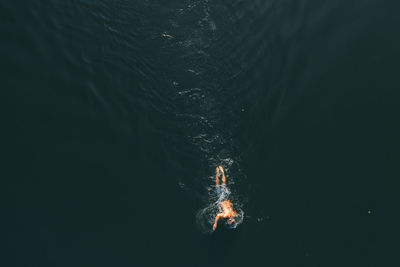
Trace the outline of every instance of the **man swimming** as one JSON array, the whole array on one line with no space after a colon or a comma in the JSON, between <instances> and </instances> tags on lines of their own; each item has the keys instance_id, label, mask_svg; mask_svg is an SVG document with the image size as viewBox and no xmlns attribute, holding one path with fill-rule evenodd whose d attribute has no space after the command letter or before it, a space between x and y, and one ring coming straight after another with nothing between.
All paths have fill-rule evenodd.
<instances>
[{"instance_id":1,"label":"man swimming","mask_svg":"<svg viewBox=\"0 0 400 267\"><path fill-rule=\"evenodd\" d=\"M236 213L233 209L233 206L231 202L227 199L230 193L228 188L226 186L226 178L222 166L218 166L216 169L216 188L218 196L218 200L220 213L217 214L215 220L213 227L213 230L215 230L217 226L218 221L221 217L227 219L228 224L232 224L235 220ZM222 176L222 185L220 185L219 179L220 173Z\"/></svg>"}]
</instances>

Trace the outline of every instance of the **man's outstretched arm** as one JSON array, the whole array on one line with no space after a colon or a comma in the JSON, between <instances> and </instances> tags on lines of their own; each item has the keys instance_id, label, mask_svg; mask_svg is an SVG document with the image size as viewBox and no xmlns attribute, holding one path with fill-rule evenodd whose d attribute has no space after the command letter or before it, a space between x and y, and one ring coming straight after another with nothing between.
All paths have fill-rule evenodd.
<instances>
[{"instance_id":1,"label":"man's outstretched arm","mask_svg":"<svg viewBox=\"0 0 400 267\"><path fill-rule=\"evenodd\" d=\"M215 230L217 226L218 220L222 217L222 213L221 213L217 215L215 219L215 222L213 226L213 230Z\"/></svg>"}]
</instances>

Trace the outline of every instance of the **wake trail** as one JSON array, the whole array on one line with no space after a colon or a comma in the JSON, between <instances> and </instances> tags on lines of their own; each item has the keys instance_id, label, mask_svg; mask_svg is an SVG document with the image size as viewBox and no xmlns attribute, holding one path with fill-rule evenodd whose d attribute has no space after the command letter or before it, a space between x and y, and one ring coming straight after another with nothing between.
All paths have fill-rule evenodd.
<instances>
[{"instance_id":1,"label":"wake trail","mask_svg":"<svg viewBox=\"0 0 400 267\"><path fill-rule=\"evenodd\" d=\"M191 189L202 188L201 195L203 206L196 214L196 222L201 232L206 233L212 232L212 225L217 214L222 212L216 189L213 170L220 165L227 171L227 190L226 195L232 203L236 214L235 222L226 226L230 228L235 228L242 223L244 214L243 206L247 198L235 185L236 181L247 179L241 168L240 155L237 150L232 133L232 122L224 120L232 107L227 107L222 100L223 93L221 89L237 70L229 66L222 67L216 55L219 48L217 44L222 44L218 33L219 27L212 15L212 8L207 0L199 1L188 0L186 4L172 10L165 28L160 34L165 43L164 49L171 54L169 65L172 74L170 78L171 94L175 108L174 112L180 132L184 136L182 142L187 142L197 150L199 166L207 166L205 170L193 170L191 177L196 181L189 181L185 178L180 179L179 184L181 188L188 190L187 183L192 184Z\"/></svg>"}]
</instances>

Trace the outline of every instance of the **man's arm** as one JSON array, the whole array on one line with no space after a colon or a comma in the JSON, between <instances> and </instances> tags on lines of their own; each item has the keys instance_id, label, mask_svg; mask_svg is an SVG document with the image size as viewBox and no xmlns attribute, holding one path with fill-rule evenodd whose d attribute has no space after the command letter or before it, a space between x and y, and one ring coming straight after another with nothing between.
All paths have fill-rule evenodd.
<instances>
[{"instance_id":1,"label":"man's arm","mask_svg":"<svg viewBox=\"0 0 400 267\"><path fill-rule=\"evenodd\" d=\"M224 214L221 213L217 215L215 219L215 222L213 226L213 230L215 230L217 226L218 221L222 216Z\"/></svg>"}]
</instances>

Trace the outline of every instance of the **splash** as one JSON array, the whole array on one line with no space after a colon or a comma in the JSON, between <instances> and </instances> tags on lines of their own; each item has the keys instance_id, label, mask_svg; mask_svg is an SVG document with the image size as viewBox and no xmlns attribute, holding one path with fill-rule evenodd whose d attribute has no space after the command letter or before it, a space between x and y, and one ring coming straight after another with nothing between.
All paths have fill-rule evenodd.
<instances>
[{"instance_id":1,"label":"splash","mask_svg":"<svg viewBox=\"0 0 400 267\"><path fill-rule=\"evenodd\" d=\"M210 189L214 189L215 194L211 194L211 199L214 199L214 201L210 202L206 207L198 211L196 215L196 221L199 228L201 232L206 233L212 233L216 229L217 225L223 223L224 226L228 228L235 229L238 225L242 223L244 217L244 213L238 201L233 197L231 197L231 192L226 184L226 178L222 166L218 166L216 170L216 186L209 188ZM220 184L219 177L220 173L222 176L222 184Z\"/></svg>"},{"instance_id":2,"label":"splash","mask_svg":"<svg viewBox=\"0 0 400 267\"><path fill-rule=\"evenodd\" d=\"M196 215L196 220L197 226L200 231L205 234L210 234L214 232L213 227L214 222L216 217L221 211L220 204L217 202L213 202L208 205L204 208L199 210ZM229 224L222 220L222 225L227 228L232 229L236 228L243 222L244 216L244 212L240 206L236 206L233 203L233 207L235 210L236 214L234 218L234 222ZM219 222L219 226L221 226L221 222Z\"/></svg>"}]
</instances>

